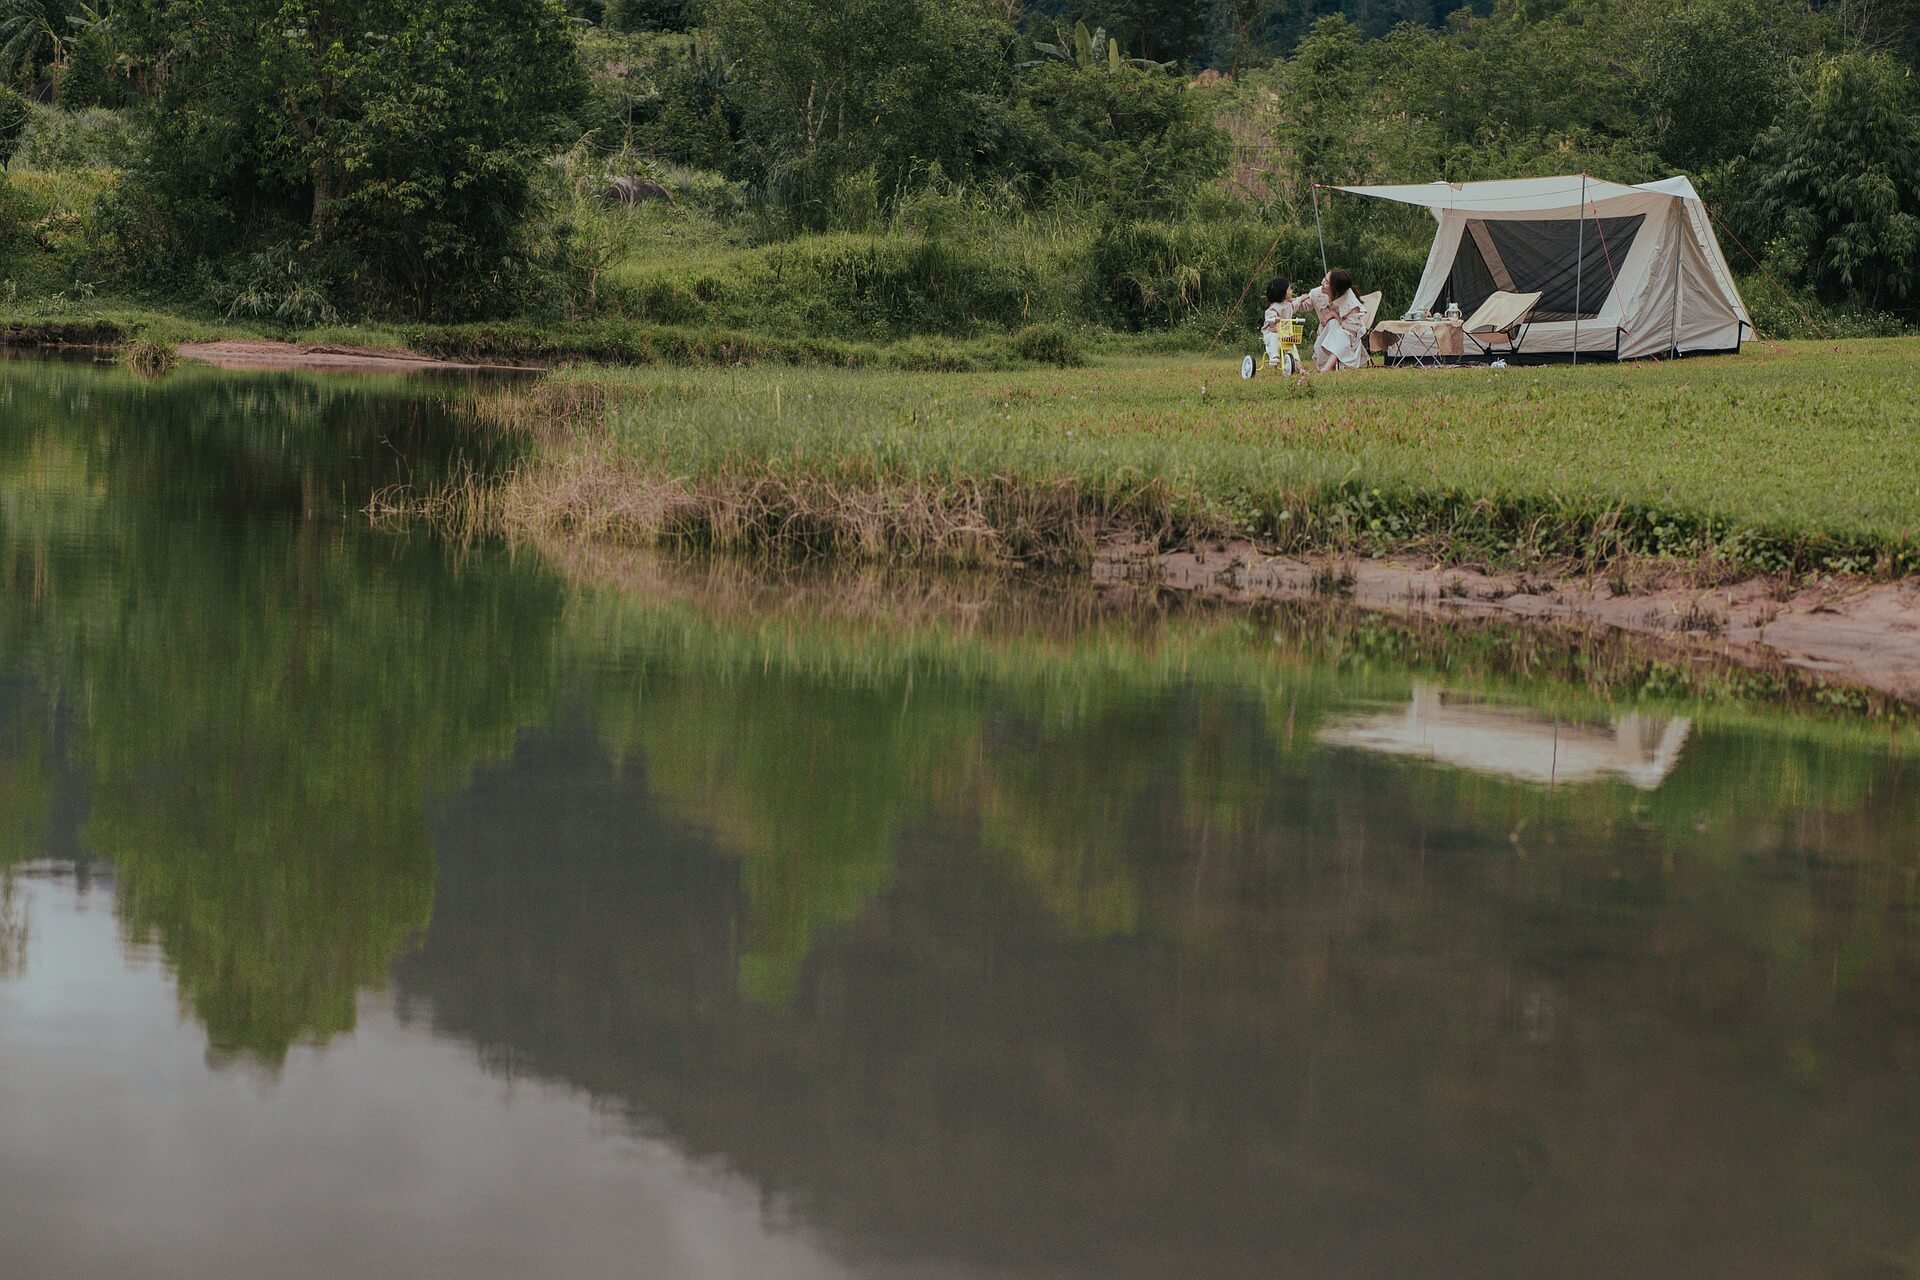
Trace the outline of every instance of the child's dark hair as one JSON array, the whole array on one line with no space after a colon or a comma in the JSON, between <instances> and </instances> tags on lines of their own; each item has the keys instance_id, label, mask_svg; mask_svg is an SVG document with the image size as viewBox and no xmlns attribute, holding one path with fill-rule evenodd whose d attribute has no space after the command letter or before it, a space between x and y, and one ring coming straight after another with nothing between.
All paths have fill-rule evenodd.
<instances>
[{"instance_id":1,"label":"child's dark hair","mask_svg":"<svg viewBox=\"0 0 1920 1280\"><path fill-rule=\"evenodd\" d=\"M1329 271L1328 284L1329 301L1336 301L1354 288L1350 274L1344 269L1336 268Z\"/></svg>"},{"instance_id":2,"label":"child's dark hair","mask_svg":"<svg viewBox=\"0 0 1920 1280\"><path fill-rule=\"evenodd\" d=\"M1285 301L1291 282L1289 278L1281 276L1275 276L1269 283L1267 287L1267 301L1271 304L1277 304Z\"/></svg>"}]
</instances>

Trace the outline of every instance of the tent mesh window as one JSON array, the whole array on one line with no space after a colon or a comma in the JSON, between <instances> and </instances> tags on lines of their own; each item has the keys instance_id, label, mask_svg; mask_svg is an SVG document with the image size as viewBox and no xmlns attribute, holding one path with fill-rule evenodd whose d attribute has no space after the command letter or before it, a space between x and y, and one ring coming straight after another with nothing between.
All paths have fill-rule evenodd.
<instances>
[{"instance_id":1,"label":"tent mesh window","mask_svg":"<svg viewBox=\"0 0 1920 1280\"><path fill-rule=\"evenodd\" d=\"M1572 321L1575 317L1576 282L1580 319L1594 318L1607 301L1614 283L1614 276L1645 220L1644 215L1590 220L1586 225L1584 261L1576 274L1576 262L1580 255L1580 220L1469 221L1464 228L1445 294L1470 315L1495 291L1543 293L1531 317L1536 321Z\"/></svg>"}]
</instances>

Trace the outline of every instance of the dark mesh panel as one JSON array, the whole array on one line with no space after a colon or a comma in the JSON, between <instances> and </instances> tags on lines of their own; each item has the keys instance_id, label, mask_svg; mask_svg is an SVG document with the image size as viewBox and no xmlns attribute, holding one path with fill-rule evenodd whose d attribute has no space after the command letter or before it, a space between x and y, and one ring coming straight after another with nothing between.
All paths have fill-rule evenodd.
<instances>
[{"instance_id":1,"label":"dark mesh panel","mask_svg":"<svg viewBox=\"0 0 1920 1280\"><path fill-rule=\"evenodd\" d=\"M1473 236L1463 229L1448 281L1440 299L1433 304L1435 309L1443 309L1448 301L1458 303L1463 316L1471 316L1498 287Z\"/></svg>"},{"instance_id":2,"label":"dark mesh panel","mask_svg":"<svg viewBox=\"0 0 1920 1280\"><path fill-rule=\"evenodd\" d=\"M1535 321L1569 321L1575 318L1576 260L1579 249L1579 219L1539 221L1487 221L1486 229L1518 292L1540 291L1544 295L1532 315ZM1639 215L1586 221L1584 264L1578 275L1580 318L1593 318L1609 297L1614 277L1646 218ZM1471 236L1465 236L1465 245L1473 244Z\"/></svg>"}]
</instances>

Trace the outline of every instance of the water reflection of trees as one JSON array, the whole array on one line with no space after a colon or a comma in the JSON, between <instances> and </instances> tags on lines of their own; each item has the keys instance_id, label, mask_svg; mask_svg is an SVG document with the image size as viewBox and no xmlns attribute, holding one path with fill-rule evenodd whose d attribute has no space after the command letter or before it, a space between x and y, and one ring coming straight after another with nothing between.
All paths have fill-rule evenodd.
<instances>
[{"instance_id":1,"label":"water reflection of trees","mask_svg":"<svg viewBox=\"0 0 1920 1280\"><path fill-rule=\"evenodd\" d=\"M1671 812L1615 788L1560 794L1287 745L1270 707L1223 690L1177 689L1065 724L1035 702L921 678L911 698L929 733L887 740L895 768L847 746L900 722L901 689L872 688L847 712L777 666L770 674L657 675L645 692L646 742L615 767L586 728L529 743L446 818L435 925L398 980L408 1003L515 1069L561 1077L750 1177L855 1253L1109 1275L1331 1273L1753 1274L1807 1269L1909 1247L1920 1223L1897 1194L1916 1175L1907 1073L1920 1065L1920 957L1912 909L1911 786L1885 770L1849 814L1812 819L1749 803L1779 779L1836 768L1823 750L1757 752L1736 735L1707 735ZM728 875L727 857L805 857L814 835L784 846L780 801L738 802L746 787L686 787L728 754L727 778L769 777L775 760L816 760L880 794L835 837L879 842L824 864L867 868L832 884L787 997L776 1009L738 990L737 964L764 926L756 872ZM812 883L800 868L781 872L780 912L804 911ZM873 885L863 909L847 910L847 884ZM926 760L949 780L925 786Z\"/></svg>"},{"instance_id":2,"label":"water reflection of trees","mask_svg":"<svg viewBox=\"0 0 1920 1280\"><path fill-rule=\"evenodd\" d=\"M1387 663L1354 670L1250 649L1233 627L1199 626L1177 643L1141 644L1098 630L1063 650L860 632L825 626L715 626L681 610L615 605L610 612L575 610L568 642L597 660L583 665L597 724L615 754L645 760L656 796L741 859L750 905L745 970L778 950L786 987L820 927L850 919L888 884L899 837L932 821L963 821L1063 924L1089 938L1131 933L1148 926L1159 887L1130 850L1144 829L1204 864L1209 848L1273 835L1273 823L1360 823L1402 810L1413 827L1435 812L1461 816L1527 864L1528 850L1659 845L1663 858L1712 875L1736 874L1762 852L1796 847L1841 825L1880 832L1857 847L1842 841L1822 857L1842 859L1858 879L1860 919L1914 909L1916 862L1896 833L1920 816L1920 799L1873 732L1843 723L1761 721L1712 714L1652 791L1617 783L1548 789L1450 768L1380 763L1381 793L1344 817L1342 777L1354 755L1321 749L1316 730L1350 716L1356 697L1402 707L1415 680ZM1572 713L1608 723L1617 713L1600 701ZM1552 749L1544 713L1539 749Z\"/></svg>"},{"instance_id":3,"label":"water reflection of trees","mask_svg":"<svg viewBox=\"0 0 1920 1280\"><path fill-rule=\"evenodd\" d=\"M181 995L219 1047L277 1061L293 1040L327 1037L352 1025L357 992L384 984L394 955L429 922L434 870L422 805L459 783L472 762L505 753L518 727L544 707L556 594L541 575L494 560L457 573L425 542L342 536L338 520L352 497L404 467L431 469L455 427L428 399L316 379L186 379L157 386L60 368L10 372L4 389L17 430L0 443L0 585L8 600L0 641L8 669L31 671L75 726L62 763L84 778L91 802L82 842L118 865L117 902L129 933L156 941L177 973Z\"/></svg>"},{"instance_id":4,"label":"water reflection of trees","mask_svg":"<svg viewBox=\"0 0 1920 1280\"><path fill-rule=\"evenodd\" d=\"M569 641L604 659L616 633L639 665L579 665L591 725L532 742L447 816L435 926L399 978L408 1005L510 1067L563 1079L749 1177L855 1253L1013 1269L1125 1275L1507 1270L1561 1274L1754 1274L1911 1254L1920 1221L1892 1188L1912 1185L1914 1102L1903 1081L1920 1063L1920 947L1911 832L1920 795L1896 758L1846 728L1708 725L1653 794L1618 783L1558 790L1314 747L1314 728L1364 692L1404 698L1405 677L1301 665L1247 681L1199 646L1088 660L1024 647L877 649L833 628L709 629L680 610L573 616Z\"/></svg>"}]
</instances>

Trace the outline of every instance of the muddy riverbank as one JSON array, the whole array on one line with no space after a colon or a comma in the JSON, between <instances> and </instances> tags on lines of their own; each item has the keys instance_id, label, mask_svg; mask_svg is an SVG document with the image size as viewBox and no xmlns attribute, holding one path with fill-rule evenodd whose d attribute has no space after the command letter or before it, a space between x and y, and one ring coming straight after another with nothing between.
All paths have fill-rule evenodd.
<instances>
[{"instance_id":1,"label":"muddy riverbank","mask_svg":"<svg viewBox=\"0 0 1920 1280\"><path fill-rule=\"evenodd\" d=\"M1756 577L1704 587L1673 567L1651 562L1618 566L1602 577L1541 567L1506 572L1437 564L1412 558L1296 557L1267 555L1252 543L1234 542L1207 549L1158 552L1136 544L1105 545L1093 569L1096 580L1111 584L1153 583L1180 592L1237 604L1336 595L1366 609L1405 615L1596 625L1639 636L1685 641L1688 646L1758 670L1784 667L1920 705L1920 577L1884 581L1832 578L1794 580Z\"/></svg>"}]
</instances>

